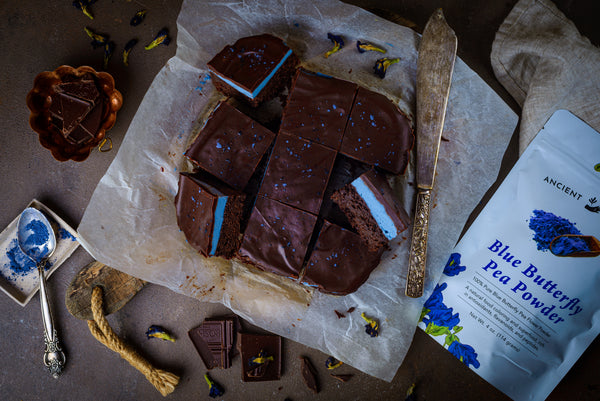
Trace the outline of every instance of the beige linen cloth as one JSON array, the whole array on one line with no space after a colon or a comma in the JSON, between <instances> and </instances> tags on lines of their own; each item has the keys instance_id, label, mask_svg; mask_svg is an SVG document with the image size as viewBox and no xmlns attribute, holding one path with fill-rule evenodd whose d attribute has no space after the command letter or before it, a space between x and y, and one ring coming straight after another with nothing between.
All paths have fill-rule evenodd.
<instances>
[{"instance_id":1,"label":"beige linen cloth","mask_svg":"<svg viewBox=\"0 0 600 401\"><path fill-rule=\"evenodd\" d=\"M590 43L588 39L580 34L574 24L549 0L523 0L518 2L500 27L493 43L491 55L491 63L497 78L522 107L519 144L519 154L521 154L537 133L556 110L563 109L569 110L597 131L600 131L600 50Z\"/></svg>"}]
</instances>

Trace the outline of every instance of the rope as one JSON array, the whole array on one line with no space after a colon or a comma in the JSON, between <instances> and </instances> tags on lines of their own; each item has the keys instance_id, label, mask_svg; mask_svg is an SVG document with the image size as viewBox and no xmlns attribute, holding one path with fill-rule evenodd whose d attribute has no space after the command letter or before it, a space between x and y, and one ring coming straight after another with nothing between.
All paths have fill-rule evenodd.
<instances>
[{"instance_id":1,"label":"rope","mask_svg":"<svg viewBox=\"0 0 600 401\"><path fill-rule=\"evenodd\" d=\"M174 390L179 381L179 376L155 368L132 348L122 341L111 328L103 313L102 300L102 289L99 287L94 287L92 291L91 307L94 320L88 320L88 326L93 336L99 341L107 347L117 353L134 367L146 376L152 385L165 397Z\"/></svg>"}]
</instances>

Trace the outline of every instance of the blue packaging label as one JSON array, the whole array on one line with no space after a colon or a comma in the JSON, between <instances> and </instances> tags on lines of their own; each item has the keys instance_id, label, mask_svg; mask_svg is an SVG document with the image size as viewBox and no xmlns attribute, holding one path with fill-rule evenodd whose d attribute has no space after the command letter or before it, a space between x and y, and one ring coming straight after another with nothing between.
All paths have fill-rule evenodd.
<instances>
[{"instance_id":1,"label":"blue packaging label","mask_svg":"<svg viewBox=\"0 0 600 401\"><path fill-rule=\"evenodd\" d=\"M600 135L568 111L558 110L532 142L450 255L442 276L433 294L424 304L419 326L479 375L515 400L544 400L550 393L600 331L600 251L596 241L600 240Z\"/></svg>"}]
</instances>

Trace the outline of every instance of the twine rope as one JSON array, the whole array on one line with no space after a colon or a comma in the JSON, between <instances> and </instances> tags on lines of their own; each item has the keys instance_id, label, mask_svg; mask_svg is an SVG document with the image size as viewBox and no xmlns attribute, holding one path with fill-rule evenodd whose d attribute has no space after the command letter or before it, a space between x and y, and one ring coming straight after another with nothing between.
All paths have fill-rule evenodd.
<instances>
[{"instance_id":1,"label":"twine rope","mask_svg":"<svg viewBox=\"0 0 600 401\"><path fill-rule=\"evenodd\" d=\"M102 290L99 286L92 289L91 307L94 320L88 320L88 326L93 336L99 341L107 347L117 353L139 371L144 374L151 384L165 397L174 390L180 379L177 375L155 368L132 348L123 342L111 328L103 313L102 294Z\"/></svg>"}]
</instances>

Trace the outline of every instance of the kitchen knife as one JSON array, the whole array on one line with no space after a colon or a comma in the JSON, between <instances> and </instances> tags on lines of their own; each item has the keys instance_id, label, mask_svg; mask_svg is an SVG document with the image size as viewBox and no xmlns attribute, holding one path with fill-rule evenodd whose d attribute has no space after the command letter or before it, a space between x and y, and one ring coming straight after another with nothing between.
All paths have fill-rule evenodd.
<instances>
[{"instance_id":1,"label":"kitchen knife","mask_svg":"<svg viewBox=\"0 0 600 401\"><path fill-rule=\"evenodd\" d=\"M440 143L456 55L457 45L457 38L453 30L447 25L442 10L438 9L430 18L425 27L420 44L417 65L416 98L416 162L417 166L416 177L418 189L410 252L406 291L407 296L417 298L423 294L426 265L428 231L430 207Z\"/></svg>"}]
</instances>

